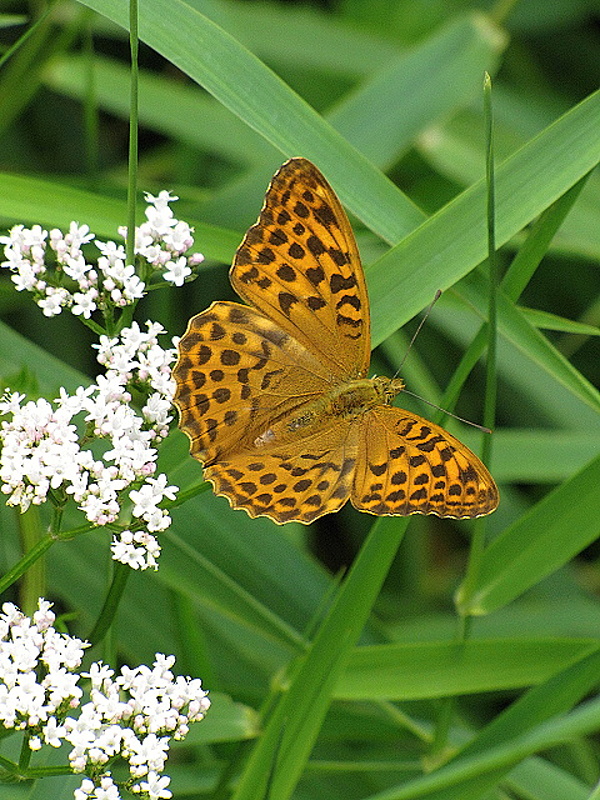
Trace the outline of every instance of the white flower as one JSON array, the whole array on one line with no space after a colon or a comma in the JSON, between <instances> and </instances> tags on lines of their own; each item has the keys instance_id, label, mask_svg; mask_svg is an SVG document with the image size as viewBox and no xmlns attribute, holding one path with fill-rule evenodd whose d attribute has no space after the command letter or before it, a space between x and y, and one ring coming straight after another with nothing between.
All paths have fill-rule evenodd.
<instances>
[{"instance_id":1,"label":"white flower","mask_svg":"<svg viewBox=\"0 0 600 800\"><path fill-rule=\"evenodd\" d=\"M185 283L185 278L192 274L192 270L187 264L187 260L183 255L174 261L168 261L164 266L168 268L163 275L164 279L172 283L176 286L181 286Z\"/></svg>"},{"instance_id":2,"label":"white flower","mask_svg":"<svg viewBox=\"0 0 600 800\"><path fill-rule=\"evenodd\" d=\"M94 782L88 778L84 778L79 788L75 790L74 795L74 800L88 800L91 796L95 789Z\"/></svg>"},{"instance_id":3,"label":"white flower","mask_svg":"<svg viewBox=\"0 0 600 800\"><path fill-rule=\"evenodd\" d=\"M180 198L176 195L172 195L166 190L160 191L158 196L154 196L149 193L145 193L145 200L149 205L153 205L158 208L163 208L167 207L169 203L176 201Z\"/></svg>"},{"instance_id":4,"label":"white flower","mask_svg":"<svg viewBox=\"0 0 600 800\"><path fill-rule=\"evenodd\" d=\"M112 241L102 242L94 238L87 225L72 222L66 234L55 228L49 234L38 225L28 229L21 225L14 226L7 236L0 237L0 244L4 245L4 260L0 265L11 270L11 277L18 291L30 291L46 316L55 316L65 308L70 308L73 314L88 319L100 307L103 311L120 308L136 303L145 293L146 287L132 264L125 264L125 247ZM179 262L179 257L193 246L193 230L186 222L175 219L169 204L178 198L163 190L156 198L148 194L147 221L135 231L136 252L157 269L166 267L167 279L179 286L191 272L190 266L195 266L203 260L202 254L195 253ZM96 267L86 261L81 248L93 240L99 254ZM47 239L51 250L56 254L55 263L46 264ZM75 288L62 286L62 274L75 283ZM118 228L121 234L126 235L126 228Z\"/></svg>"},{"instance_id":5,"label":"white flower","mask_svg":"<svg viewBox=\"0 0 600 800\"><path fill-rule=\"evenodd\" d=\"M38 610L33 615L33 622L39 631L43 631L52 625L55 619L55 615L51 610L52 604L41 597L38 602Z\"/></svg>"},{"instance_id":6,"label":"white flower","mask_svg":"<svg viewBox=\"0 0 600 800\"><path fill-rule=\"evenodd\" d=\"M97 306L95 301L98 297L98 291L92 287L87 293L77 292L73 293L73 304L71 308L72 313L77 316L82 316L87 319L91 318L92 313L96 310Z\"/></svg>"},{"instance_id":7,"label":"white flower","mask_svg":"<svg viewBox=\"0 0 600 800\"><path fill-rule=\"evenodd\" d=\"M113 559L129 566L133 569L146 569L149 567L157 568L156 558L153 554L149 553L148 548L143 544L139 544L136 537L131 531L127 530L122 532L119 536L115 535L111 544L111 550ZM158 544L154 538L154 543Z\"/></svg>"},{"instance_id":8,"label":"white flower","mask_svg":"<svg viewBox=\"0 0 600 800\"><path fill-rule=\"evenodd\" d=\"M123 245L117 245L114 241L103 242L96 239L95 244L111 266L118 261L124 261L126 257L126 252Z\"/></svg>"},{"instance_id":9,"label":"white flower","mask_svg":"<svg viewBox=\"0 0 600 800\"><path fill-rule=\"evenodd\" d=\"M46 289L46 293L45 297L40 298L37 302L40 308L42 308L44 315L48 317L58 315L61 311L63 306L67 305L69 300L69 295L66 289L48 286Z\"/></svg>"},{"instance_id":10,"label":"white flower","mask_svg":"<svg viewBox=\"0 0 600 800\"><path fill-rule=\"evenodd\" d=\"M158 737L155 733L150 733L141 740L137 740L128 757L129 764L136 776L141 776L153 771L162 771L168 755L169 743L169 737Z\"/></svg>"},{"instance_id":11,"label":"white flower","mask_svg":"<svg viewBox=\"0 0 600 800\"><path fill-rule=\"evenodd\" d=\"M106 775L101 778L100 786L96 787L95 793L93 796L94 800L121 800L121 796L117 785L113 781L112 777L110 775Z\"/></svg>"},{"instance_id":12,"label":"white flower","mask_svg":"<svg viewBox=\"0 0 600 800\"><path fill-rule=\"evenodd\" d=\"M171 406L171 399L160 392L155 392L149 398L142 410L144 418L149 422L162 426L166 426L172 419L169 413Z\"/></svg>"},{"instance_id":13,"label":"white flower","mask_svg":"<svg viewBox=\"0 0 600 800\"><path fill-rule=\"evenodd\" d=\"M167 800L172 796L172 792L167 788L170 783L170 778L167 776L159 776L153 772L149 772L147 779L139 784L139 788L133 787L133 791L138 791L147 792L150 800Z\"/></svg>"},{"instance_id":14,"label":"white flower","mask_svg":"<svg viewBox=\"0 0 600 800\"><path fill-rule=\"evenodd\" d=\"M89 678L93 689L98 689L102 688L105 682L110 680L114 676L114 671L107 665L105 665L100 662L93 662L90 668L90 671L82 673L83 676Z\"/></svg>"},{"instance_id":15,"label":"white flower","mask_svg":"<svg viewBox=\"0 0 600 800\"><path fill-rule=\"evenodd\" d=\"M194 241L192 234L193 230L188 224L183 221L177 221L175 225L168 231L164 235L163 240L168 250L174 253L184 253L193 245Z\"/></svg>"},{"instance_id":16,"label":"white flower","mask_svg":"<svg viewBox=\"0 0 600 800\"><path fill-rule=\"evenodd\" d=\"M5 604L0 615L0 719L5 729L27 730L30 749L39 750L46 744L57 748L64 742L70 744L69 762L74 772L92 771L94 779L84 778L75 793L76 800L116 800L119 796L118 786L105 766L116 756L128 762L130 781L145 778L132 789L158 799L170 797L169 778L163 774L171 738L181 738L187 731L188 723L203 716L210 704L199 680L173 675L174 656L157 654L152 668L142 665L132 669L124 666L116 677L113 670L100 662L94 663L82 676L91 679L90 701L81 706L82 691L77 685L79 677L76 671L87 643L57 632L51 625L52 615L49 603L40 599L39 608L31 621L12 604ZM60 700L72 694L72 702L66 704Z\"/></svg>"},{"instance_id":17,"label":"white flower","mask_svg":"<svg viewBox=\"0 0 600 800\"><path fill-rule=\"evenodd\" d=\"M94 238L94 234L90 232L89 226L85 224L80 226L77 222L72 221L69 228L69 232L64 238L68 245L74 250L80 248L82 244L90 242Z\"/></svg>"},{"instance_id":18,"label":"white flower","mask_svg":"<svg viewBox=\"0 0 600 800\"><path fill-rule=\"evenodd\" d=\"M197 252L192 254L188 257L188 261L191 266L196 266L204 261L204 256L201 252Z\"/></svg>"},{"instance_id":19,"label":"white flower","mask_svg":"<svg viewBox=\"0 0 600 800\"><path fill-rule=\"evenodd\" d=\"M64 260L63 269L65 274L72 278L75 281L80 282L85 278L86 274L92 268L85 261L83 254L80 253L76 256L66 256Z\"/></svg>"},{"instance_id":20,"label":"white flower","mask_svg":"<svg viewBox=\"0 0 600 800\"><path fill-rule=\"evenodd\" d=\"M165 530L171 521L167 511L158 507L164 498L175 499L177 487L167 486L166 476L155 476L158 453L156 445L167 433L173 388L170 370L176 350L159 347L157 336L164 331L157 323L148 323L146 332L135 323L122 331L120 337L101 337L97 359L107 367L106 374L98 377L96 384L85 388L80 387L73 396L62 389L53 404L44 399L26 402L24 397L15 393L5 394L0 401L0 414L8 418L0 424L0 489L9 496L7 502L26 510L30 504L44 503L50 490L62 489L73 498L90 523L102 526L117 519L127 498L127 489L137 484L130 494L136 516L144 521L147 530L138 530L132 540L116 538L113 542L113 557L138 569L155 568L160 547L151 533ZM108 444L101 458L96 458L80 443L75 417L81 413L96 436L106 439ZM131 395L127 388L128 381L147 387L149 396L140 416L130 405Z\"/></svg>"},{"instance_id":21,"label":"white flower","mask_svg":"<svg viewBox=\"0 0 600 800\"><path fill-rule=\"evenodd\" d=\"M47 723L44 725L43 730L44 742L55 748L59 748L62 744L66 731L65 727L59 724L55 717L50 717Z\"/></svg>"},{"instance_id":22,"label":"white flower","mask_svg":"<svg viewBox=\"0 0 600 800\"><path fill-rule=\"evenodd\" d=\"M38 282L38 277L40 273L40 270L26 260L21 260L15 268L18 270L17 274L13 274L11 278L18 292L25 290L31 291L35 289Z\"/></svg>"}]
</instances>

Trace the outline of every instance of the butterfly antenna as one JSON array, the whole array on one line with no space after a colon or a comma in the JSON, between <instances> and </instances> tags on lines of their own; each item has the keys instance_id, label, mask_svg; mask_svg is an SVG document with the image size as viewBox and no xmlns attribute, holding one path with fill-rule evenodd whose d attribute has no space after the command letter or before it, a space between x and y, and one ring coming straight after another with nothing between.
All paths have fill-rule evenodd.
<instances>
[{"instance_id":1,"label":"butterfly antenna","mask_svg":"<svg viewBox=\"0 0 600 800\"><path fill-rule=\"evenodd\" d=\"M429 406L461 422L476 428L491 435L492 431L488 428L461 417L439 406L404 388L402 392L420 400ZM395 378L400 372L413 345L435 304L441 296L442 290L437 290L433 299L428 307L411 339L405 354L399 366L394 375Z\"/></svg>"},{"instance_id":2,"label":"butterfly antenna","mask_svg":"<svg viewBox=\"0 0 600 800\"><path fill-rule=\"evenodd\" d=\"M417 337L431 312L434 305L439 299L441 297L442 291L438 289L433 299L426 310L416 330L411 339L405 354L393 377L397 377L402 368L411 349Z\"/></svg>"},{"instance_id":3,"label":"butterfly antenna","mask_svg":"<svg viewBox=\"0 0 600 800\"><path fill-rule=\"evenodd\" d=\"M486 427L459 416L433 403L410 391L404 388L403 387L402 392L422 401L422 402L435 409L442 412L447 415L456 419L461 422L472 426L485 433L491 434L493 431Z\"/></svg>"}]
</instances>

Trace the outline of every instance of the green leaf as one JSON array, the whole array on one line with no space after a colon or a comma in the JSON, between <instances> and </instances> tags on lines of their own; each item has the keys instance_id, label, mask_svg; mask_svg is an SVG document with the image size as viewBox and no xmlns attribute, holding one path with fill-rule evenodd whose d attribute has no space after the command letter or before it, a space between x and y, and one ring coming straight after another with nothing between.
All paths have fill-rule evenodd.
<instances>
[{"instance_id":1,"label":"green leaf","mask_svg":"<svg viewBox=\"0 0 600 800\"><path fill-rule=\"evenodd\" d=\"M126 222L126 209L125 202L62 184L58 182L23 176L0 173L0 216L24 223L28 222L57 227L68 231L70 221L85 222L96 235L102 238L121 239L117 229ZM197 246L208 257L229 263L239 243L239 234L203 223L187 220L194 226ZM137 211L140 222L144 217L145 205L140 204Z\"/></svg>"},{"instance_id":2,"label":"green leaf","mask_svg":"<svg viewBox=\"0 0 600 800\"><path fill-rule=\"evenodd\" d=\"M515 429L499 429L493 432L494 439L493 470L495 478L501 483L558 483L570 477L585 466L600 450L600 430ZM476 446L475 437L465 432L463 436L465 443Z\"/></svg>"},{"instance_id":3,"label":"green leaf","mask_svg":"<svg viewBox=\"0 0 600 800\"><path fill-rule=\"evenodd\" d=\"M537 751L563 743L577 732L581 734L597 730L600 723L600 703L597 699L565 714L597 684L600 667L600 652L596 651L543 683L530 690L488 725L448 763L432 773L399 786L370 796L365 800L412 800L417 797L432 800L475 800L484 796L515 765Z\"/></svg>"},{"instance_id":4,"label":"green leaf","mask_svg":"<svg viewBox=\"0 0 600 800\"><path fill-rule=\"evenodd\" d=\"M566 332L586 336L600 336L600 327L592 325L581 323L574 320L570 320L551 313L536 309L526 308L520 306L519 309L524 316L534 327L545 329Z\"/></svg>"},{"instance_id":5,"label":"green leaf","mask_svg":"<svg viewBox=\"0 0 600 800\"><path fill-rule=\"evenodd\" d=\"M86 377L72 368L61 359L45 351L15 331L4 323L0 321L0 370L5 386L8 381L8 387L23 390L16 386L11 387L10 381L17 379L25 369L33 373L39 394L51 397L57 396L61 385L69 391L73 391L79 386L86 383Z\"/></svg>"},{"instance_id":6,"label":"green leaf","mask_svg":"<svg viewBox=\"0 0 600 800\"><path fill-rule=\"evenodd\" d=\"M263 139L227 109L206 94L197 86L183 84L172 79L141 70L139 78L140 107L139 112L140 124L197 148L236 161L242 160L250 164L260 163L268 158L272 159L276 151ZM94 59L94 75L98 106L124 119L129 119L129 70L124 64L97 55ZM53 61L44 72L45 83L55 91L83 101L87 88L89 68L84 57L70 54Z\"/></svg>"},{"instance_id":7,"label":"green leaf","mask_svg":"<svg viewBox=\"0 0 600 800\"><path fill-rule=\"evenodd\" d=\"M388 241L396 241L421 222L424 216L407 197L286 84L222 28L182 0L146 0L140 20L140 35L143 40L196 81L279 150L284 157L303 155L318 164L335 186L346 205L370 227ZM85 4L124 27L128 28L128 9L118 0L86 0ZM188 32L184 40L181 31Z\"/></svg>"},{"instance_id":8,"label":"green leaf","mask_svg":"<svg viewBox=\"0 0 600 800\"><path fill-rule=\"evenodd\" d=\"M423 128L438 119L445 117L481 92L483 71L493 72L497 54L507 41L504 34L492 25L486 17L479 15L455 20L427 38L408 53L390 61L385 67L344 98L327 116L328 120L362 153L381 168L388 168L413 141Z\"/></svg>"},{"instance_id":9,"label":"green leaf","mask_svg":"<svg viewBox=\"0 0 600 800\"><path fill-rule=\"evenodd\" d=\"M370 295L374 306L372 340L378 344L430 302L438 289L446 289L479 264L487 255L485 219L485 187L482 179L458 196L367 269ZM600 91L591 95L547 128L499 166L496 173L496 242L501 246L530 222L600 161L600 138L596 135L600 124Z\"/></svg>"},{"instance_id":10,"label":"green leaf","mask_svg":"<svg viewBox=\"0 0 600 800\"><path fill-rule=\"evenodd\" d=\"M274 754L278 754L273 778L273 795L283 800L291 795L310 755L332 697L333 692L347 658L361 633L407 525L407 520L388 518L382 518L374 524L338 593L327 615L316 634L306 657L288 679L287 691L281 695L261 738L255 747L234 794L235 800L249 800L258 796L265 790L266 781L272 767Z\"/></svg>"},{"instance_id":11,"label":"green leaf","mask_svg":"<svg viewBox=\"0 0 600 800\"><path fill-rule=\"evenodd\" d=\"M525 797L529 800L590 800L589 788L585 783L554 764L541 758L531 757L517 766L504 778L503 783L519 795Z\"/></svg>"},{"instance_id":12,"label":"green leaf","mask_svg":"<svg viewBox=\"0 0 600 800\"><path fill-rule=\"evenodd\" d=\"M600 455L571 479L553 491L520 518L491 543L484 553L477 585L470 608L465 610L468 615L485 614L502 607L566 563L600 535Z\"/></svg>"},{"instance_id":13,"label":"green leaf","mask_svg":"<svg viewBox=\"0 0 600 800\"><path fill-rule=\"evenodd\" d=\"M354 650L336 689L336 698L351 700L414 700L519 688L544 681L569 664L598 649L599 643L593 640L568 640L554 638L546 640L537 639L477 640L464 643L438 642L362 646Z\"/></svg>"},{"instance_id":14,"label":"green leaf","mask_svg":"<svg viewBox=\"0 0 600 800\"><path fill-rule=\"evenodd\" d=\"M255 710L247 706L232 701L230 697L218 692L210 692L209 697L211 705L204 719L198 723L190 726L190 731L185 740L185 747L232 741L238 741L256 737L259 732L259 718Z\"/></svg>"},{"instance_id":15,"label":"green leaf","mask_svg":"<svg viewBox=\"0 0 600 800\"><path fill-rule=\"evenodd\" d=\"M525 316L499 289L497 298L498 304L499 332L530 360L543 369L558 383L564 386L577 397L596 411L600 411L600 393L542 334L527 321ZM478 310L481 315L485 314L485 296L486 288L485 279L476 272L470 275L457 286L457 291L464 300Z\"/></svg>"}]
</instances>

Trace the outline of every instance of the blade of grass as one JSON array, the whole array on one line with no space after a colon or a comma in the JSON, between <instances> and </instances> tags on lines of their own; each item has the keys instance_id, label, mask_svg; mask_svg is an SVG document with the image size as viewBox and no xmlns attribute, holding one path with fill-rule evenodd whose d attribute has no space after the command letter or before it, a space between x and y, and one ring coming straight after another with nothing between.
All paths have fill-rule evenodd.
<instances>
[{"instance_id":1,"label":"blade of grass","mask_svg":"<svg viewBox=\"0 0 600 800\"><path fill-rule=\"evenodd\" d=\"M594 459L572 478L545 497L490 544L483 556L478 582L466 612L476 615L485 614L504 606L563 565L597 538L600 532L598 524L600 517L600 456ZM460 603L464 599L459 590Z\"/></svg>"},{"instance_id":2,"label":"blade of grass","mask_svg":"<svg viewBox=\"0 0 600 800\"><path fill-rule=\"evenodd\" d=\"M143 40L190 76L271 143L286 157L302 155L314 161L341 190L340 195L350 209L355 210L368 226L380 231L387 241L396 241L422 221L425 216L380 171L350 145L339 133L271 71L229 34L189 4L180 0L146 0L140 23L140 35ZM85 0L85 4L127 29L127 10L119 0ZM365 203L366 186L371 198ZM180 35L183 30L189 32L185 38Z\"/></svg>"},{"instance_id":3,"label":"blade of grass","mask_svg":"<svg viewBox=\"0 0 600 800\"><path fill-rule=\"evenodd\" d=\"M537 328L565 332L587 337L600 335L600 327L583 323L569 319L544 311L537 309L525 308L521 305L519 309L526 319Z\"/></svg>"},{"instance_id":4,"label":"blade of grass","mask_svg":"<svg viewBox=\"0 0 600 800\"><path fill-rule=\"evenodd\" d=\"M484 259L487 251L483 213L485 185L482 180L462 193L367 269L369 289L376 311L373 316L372 344L378 344L426 305L437 289L449 287ZM496 196L497 242L500 247L578 181L600 161L600 142L597 131L600 126L600 92L596 92L547 128L499 166L496 171Z\"/></svg>"},{"instance_id":5,"label":"blade of grass","mask_svg":"<svg viewBox=\"0 0 600 800\"><path fill-rule=\"evenodd\" d=\"M520 688L541 683L572 663L599 649L599 641L592 639L524 638L489 640L473 640L462 643L448 642L434 642L361 646L354 649L336 687L336 699L357 700L390 700L403 701Z\"/></svg>"},{"instance_id":6,"label":"blade of grass","mask_svg":"<svg viewBox=\"0 0 600 800\"><path fill-rule=\"evenodd\" d=\"M327 119L362 153L382 169L389 168L411 144L420 131L437 120L446 117L476 94L480 87L480 75L486 69L491 71L500 51L506 43L506 36L484 16L478 14L454 20L437 31L407 53L393 60L348 95L327 115Z\"/></svg>"},{"instance_id":7,"label":"blade of grass","mask_svg":"<svg viewBox=\"0 0 600 800\"><path fill-rule=\"evenodd\" d=\"M586 184L591 173L588 173L544 211L532 226L524 243L517 253L502 280L502 288L509 298L514 301L518 299L539 265L552 240Z\"/></svg>"},{"instance_id":8,"label":"blade of grass","mask_svg":"<svg viewBox=\"0 0 600 800\"><path fill-rule=\"evenodd\" d=\"M381 182L381 178L338 134L239 44L184 3L171 0L168 14L162 2L159 13L154 2L147 2L143 31L148 41L185 70L286 154L301 152L317 161L331 178L348 207L387 240L393 241L419 222L416 215L408 209L400 193L390 184ZM438 288L450 285L482 259L485 252L485 238L481 221L482 185L478 184L453 201L368 270L373 310L373 341L378 343L426 304ZM498 243L506 241L592 168L600 157L600 143L596 134L600 119L600 91L589 97L540 134L497 169ZM122 12L112 0L94 0L93 6L125 25ZM198 47L181 49L179 30L198 30ZM293 125L281 126L275 122L283 118L295 120ZM165 27L165 17L174 24Z\"/></svg>"},{"instance_id":9,"label":"blade of grass","mask_svg":"<svg viewBox=\"0 0 600 800\"><path fill-rule=\"evenodd\" d=\"M23 223L35 223L68 229L71 220L85 221L97 236L120 239L116 229L125 223L126 208L124 200L118 200L48 180L0 173L0 216ZM194 225L197 245L208 258L230 263L240 240L239 233L203 223L187 220ZM137 214L143 216L145 205L137 204Z\"/></svg>"},{"instance_id":10,"label":"blade of grass","mask_svg":"<svg viewBox=\"0 0 600 800\"><path fill-rule=\"evenodd\" d=\"M283 730L283 735L276 773L273 779L272 796L281 800L290 797L305 766L330 703L335 686L350 652L361 633L404 533L408 521L404 519L382 518L374 523L326 618L321 625L306 657L301 663L265 727L263 735L254 749L233 796L235 800L248 800L263 797L266 776L269 772L272 756Z\"/></svg>"},{"instance_id":11,"label":"blade of grass","mask_svg":"<svg viewBox=\"0 0 600 800\"><path fill-rule=\"evenodd\" d=\"M527 357L548 372L555 380L596 411L600 411L600 393L535 327L531 325L515 305L500 290L498 294L499 332ZM473 272L456 287L455 291L484 318L486 311L486 281L478 272Z\"/></svg>"},{"instance_id":12,"label":"blade of grass","mask_svg":"<svg viewBox=\"0 0 600 800\"><path fill-rule=\"evenodd\" d=\"M392 789L372 795L365 800L411 800L422 797L432 800L474 800L483 796L515 765L531 754L565 742L571 738L597 730L600 725L600 700L596 699L586 703L565 715L587 692L597 685L600 666L600 653L595 652L527 693L491 723L450 762L431 774Z\"/></svg>"},{"instance_id":13,"label":"blade of grass","mask_svg":"<svg viewBox=\"0 0 600 800\"><path fill-rule=\"evenodd\" d=\"M139 76L140 98L139 120L142 125L177 140L185 142L196 148L217 154L224 158L244 164L254 165L274 156L277 151L232 113L196 86L184 84L142 69ZM95 54L94 64L97 86L97 99L101 108L124 119L128 119L129 99L127 91L128 69L124 64ZM44 72L44 82L57 92L79 100L85 95L85 64L80 56L70 54L52 62Z\"/></svg>"}]
</instances>

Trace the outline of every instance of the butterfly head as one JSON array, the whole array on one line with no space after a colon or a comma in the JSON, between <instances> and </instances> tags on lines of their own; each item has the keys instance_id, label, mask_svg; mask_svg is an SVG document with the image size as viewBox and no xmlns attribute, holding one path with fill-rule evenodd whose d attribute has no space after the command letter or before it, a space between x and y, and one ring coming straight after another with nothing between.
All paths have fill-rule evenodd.
<instances>
[{"instance_id":1,"label":"butterfly head","mask_svg":"<svg viewBox=\"0 0 600 800\"><path fill-rule=\"evenodd\" d=\"M403 379L395 377L390 379L384 376L376 376L370 380L382 404L391 405L395 397L403 390L405 385Z\"/></svg>"}]
</instances>

